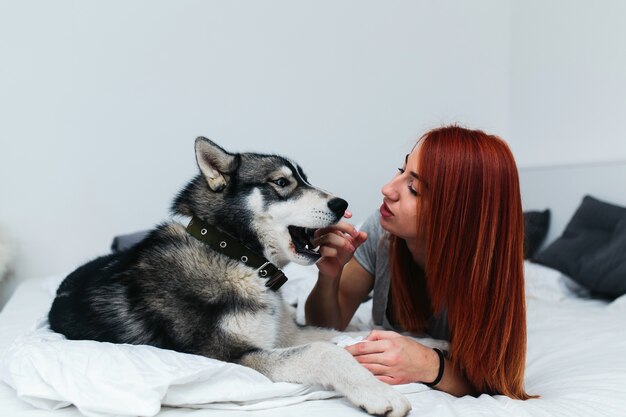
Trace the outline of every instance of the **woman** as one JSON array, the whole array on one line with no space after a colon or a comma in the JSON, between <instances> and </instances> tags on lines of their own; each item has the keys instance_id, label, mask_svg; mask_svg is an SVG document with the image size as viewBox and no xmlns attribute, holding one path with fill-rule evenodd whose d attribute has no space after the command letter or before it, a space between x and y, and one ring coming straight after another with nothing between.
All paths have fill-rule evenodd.
<instances>
[{"instance_id":1,"label":"woman","mask_svg":"<svg viewBox=\"0 0 626 417\"><path fill-rule=\"evenodd\" d=\"M382 188L383 202L378 214L367 221L360 232L344 221L333 227L317 231L314 243L319 244L322 257L317 264L319 271L317 283L307 300L305 310L308 324L344 330L360 303L374 290L373 311L374 323L389 329L450 340L450 352L446 356L394 331L373 330L364 342L346 348L355 358L381 380L391 384L423 382L457 396L481 393L502 394L519 399L529 399L523 386L526 346L526 329L523 272L523 219L517 170L512 154L504 141L481 131L449 126L427 132L406 158L396 177Z\"/></svg>"}]
</instances>

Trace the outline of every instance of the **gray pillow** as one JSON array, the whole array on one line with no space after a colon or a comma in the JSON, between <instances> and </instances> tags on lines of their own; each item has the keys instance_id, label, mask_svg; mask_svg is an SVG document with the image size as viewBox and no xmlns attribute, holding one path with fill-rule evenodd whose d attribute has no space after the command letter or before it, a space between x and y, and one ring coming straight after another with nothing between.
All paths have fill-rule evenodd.
<instances>
[{"instance_id":1,"label":"gray pillow","mask_svg":"<svg viewBox=\"0 0 626 417\"><path fill-rule=\"evenodd\" d=\"M111 245L111 250L114 252L119 252L127 249L133 246L138 243L142 240L149 234L150 230L146 230L128 234L115 236Z\"/></svg>"},{"instance_id":2,"label":"gray pillow","mask_svg":"<svg viewBox=\"0 0 626 417\"><path fill-rule=\"evenodd\" d=\"M532 258L545 239L549 230L551 213L549 209L546 209L542 211L526 211L523 213L524 221L524 259Z\"/></svg>"},{"instance_id":3,"label":"gray pillow","mask_svg":"<svg viewBox=\"0 0 626 417\"><path fill-rule=\"evenodd\" d=\"M586 195L561 236L534 257L533 261L561 271L597 295L613 299L626 293L626 208L598 200Z\"/></svg>"}]
</instances>

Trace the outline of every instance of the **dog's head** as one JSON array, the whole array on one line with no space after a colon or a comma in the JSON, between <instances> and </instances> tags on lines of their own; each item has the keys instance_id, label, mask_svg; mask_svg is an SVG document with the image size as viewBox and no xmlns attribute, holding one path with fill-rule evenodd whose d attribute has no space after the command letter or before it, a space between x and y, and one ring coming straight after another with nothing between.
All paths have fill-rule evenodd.
<instances>
[{"instance_id":1,"label":"dog's head","mask_svg":"<svg viewBox=\"0 0 626 417\"><path fill-rule=\"evenodd\" d=\"M208 139L199 136L195 143L196 158L200 173L177 195L172 208L173 212L187 216L196 216L232 235L279 267L291 261L302 264L314 263L321 256L313 248L310 240L312 230L331 225L340 220L348 206L347 202L311 185L300 167L295 163L281 156L250 153L229 153Z\"/></svg>"}]
</instances>

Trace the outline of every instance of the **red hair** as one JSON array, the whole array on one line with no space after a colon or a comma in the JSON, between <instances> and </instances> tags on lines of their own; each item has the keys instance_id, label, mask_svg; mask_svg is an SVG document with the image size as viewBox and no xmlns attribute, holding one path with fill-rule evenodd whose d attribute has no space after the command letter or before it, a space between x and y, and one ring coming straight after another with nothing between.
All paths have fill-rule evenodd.
<instances>
[{"instance_id":1,"label":"red hair","mask_svg":"<svg viewBox=\"0 0 626 417\"><path fill-rule=\"evenodd\" d=\"M416 271L405 241L396 237L391 238L392 283L391 289L395 318L406 330L417 333L425 330L428 317L432 314L447 310L451 349L450 361L479 392L504 395L518 399L532 398L524 391L526 343L526 322L523 265L523 217L517 168L510 149L500 138L478 131L452 126L433 130L422 136L418 172L427 185L421 188L422 208L418 216L421 222L417 227L425 227L425 263L423 272Z\"/></svg>"}]
</instances>

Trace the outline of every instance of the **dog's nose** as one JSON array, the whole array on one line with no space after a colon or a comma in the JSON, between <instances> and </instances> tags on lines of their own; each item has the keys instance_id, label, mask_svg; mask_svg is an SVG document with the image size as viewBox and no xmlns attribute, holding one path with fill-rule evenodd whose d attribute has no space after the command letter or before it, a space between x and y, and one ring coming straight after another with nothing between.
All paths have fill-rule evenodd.
<instances>
[{"instance_id":1,"label":"dog's nose","mask_svg":"<svg viewBox=\"0 0 626 417\"><path fill-rule=\"evenodd\" d=\"M333 198L328 202L328 206L333 213L334 213L338 216L342 216L347 208L348 207L348 203L347 201L340 198Z\"/></svg>"}]
</instances>

